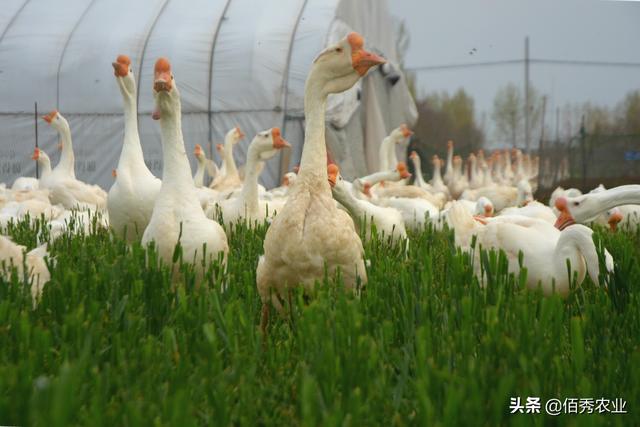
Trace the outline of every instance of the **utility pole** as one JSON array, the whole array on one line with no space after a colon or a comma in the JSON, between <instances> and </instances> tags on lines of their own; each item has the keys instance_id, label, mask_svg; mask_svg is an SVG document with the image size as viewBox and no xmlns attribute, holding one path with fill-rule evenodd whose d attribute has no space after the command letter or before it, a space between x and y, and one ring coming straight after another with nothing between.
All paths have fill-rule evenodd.
<instances>
[{"instance_id":1,"label":"utility pole","mask_svg":"<svg viewBox=\"0 0 640 427\"><path fill-rule=\"evenodd\" d=\"M37 148L39 147L38 142L38 111L37 102L35 102L34 114L34 118L35 138L35 147ZM39 166L37 160L36 163L36 178L39 179Z\"/></svg>"},{"instance_id":2,"label":"utility pole","mask_svg":"<svg viewBox=\"0 0 640 427\"><path fill-rule=\"evenodd\" d=\"M525 147L526 153L530 154L530 127L529 118L530 113L529 94L529 38L528 35L525 39L525 56L524 60L525 74L524 88L525 106L524 116L525 122Z\"/></svg>"},{"instance_id":3,"label":"utility pole","mask_svg":"<svg viewBox=\"0 0 640 427\"><path fill-rule=\"evenodd\" d=\"M582 190L585 191L587 190L586 185L587 163L586 154L586 137L585 122L585 118L583 114L581 119L580 134L581 155L582 159Z\"/></svg>"}]
</instances>

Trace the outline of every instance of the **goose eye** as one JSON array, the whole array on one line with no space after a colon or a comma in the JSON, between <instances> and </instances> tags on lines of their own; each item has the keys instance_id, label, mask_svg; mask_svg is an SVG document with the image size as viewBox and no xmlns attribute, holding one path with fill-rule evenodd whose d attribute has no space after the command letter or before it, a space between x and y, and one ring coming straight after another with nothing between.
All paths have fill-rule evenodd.
<instances>
[{"instance_id":1,"label":"goose eye","mask_svg":"<svg viewBox=\"0 0 640 427\"><path fill-rule=\"evenodd\" d=\"M577 201L572 204L575 206L579 206L579 201L578 203Z\"/></svg>"},{"instance_id":2,"label":"goose eye","mask_svg":"<svg viewBox=\"0 0 640 427\"><path fill-rule=\"evenodd\" d=\"M343 52L343 48L342 47L338 47L334 50L338 53L342 53Z\"/></svg>"}]
</instances>

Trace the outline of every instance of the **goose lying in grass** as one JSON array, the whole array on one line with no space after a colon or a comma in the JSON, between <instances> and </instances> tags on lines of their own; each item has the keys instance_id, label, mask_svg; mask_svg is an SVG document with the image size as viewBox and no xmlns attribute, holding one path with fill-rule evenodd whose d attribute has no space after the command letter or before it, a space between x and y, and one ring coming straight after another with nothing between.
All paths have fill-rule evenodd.
<instances>
[{"instance_id":1,"label":"goose lying in grass","mask_svg":"<svg viewBox=\"0 0 640 427\"><path fill-rule=\"evenodd\" d=\"M347 209L353 220L358 230L365 229L367 241L371 238L371 224L375 226L378 236L386 239L390 237L392 241L397 242L406 240L407 236L404 221L400 212L395 209L378 206L365 200L358 199L353 194L351 190L340 175L338 166L334 164L330 164L327 169L329 182L331 186L334 199Z\"/></svg>"},{"instance_id":2,"label":"goose lying in grass","mask_svg":"<svg viewBox=\"0 0 640 427\"><path fill-rule=\"evenodd\" d=\"M485 225L476 221L462 205L454 202L450 214L450 220L455 231L456 245L467 251L471 250L472 236L476 238L477 244L473 261L476 274L484 284L484 280L481 276L480 252L477 248L501 250L506 254L510 270L517 273L520 269L520 251L523 255L523 265L527 270L526 286L534 289L540 286L545 295L557 292L564 297L568 294L570 285L566 264L567 260L570 262L572 270L577 273L578 284L582 283L587 273L596 284L600 283L599 261L592 238L592 230L582 225L574 225L561 232L545 221L527 217L507 216L488 220ZM608 270L613 270L613 261L609 253L606 253Z\"/></svg>"}]
</instances>

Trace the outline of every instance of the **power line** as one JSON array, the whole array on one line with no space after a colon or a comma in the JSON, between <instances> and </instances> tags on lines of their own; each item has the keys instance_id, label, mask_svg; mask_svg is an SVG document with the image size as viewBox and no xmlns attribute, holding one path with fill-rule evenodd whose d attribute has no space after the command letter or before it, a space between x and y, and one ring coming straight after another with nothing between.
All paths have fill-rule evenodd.
<instances>
[{"instance_id":1,"label":"power line","mask_svg":"<svg viewBox=\"0 0 640 427\"><path fill-rule=\"evenodd\" d=\"M604 61L580 60L537 59L529 59L529 64L556 65L594 66L637 68L640 67L640 62L626 62ZM503 65L513 65L522 64L526 61L523 59L514 59L510 60L488 61L482 62L464 63L460 63L437 65L432 65L413 67L408 67L406 71L433 71L451 69L498 66Z\"/></svg>"}]
</instances>

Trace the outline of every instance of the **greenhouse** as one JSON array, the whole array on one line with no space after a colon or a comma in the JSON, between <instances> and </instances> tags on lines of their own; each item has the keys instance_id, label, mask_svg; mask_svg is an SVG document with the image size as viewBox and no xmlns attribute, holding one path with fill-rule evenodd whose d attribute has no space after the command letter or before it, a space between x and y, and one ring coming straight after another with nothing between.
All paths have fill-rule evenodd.
<instances>
[{"instance_id":1,"label":"greenhouse","mask_svg":"<svg viewBox=\"0 0 640 427\"><path fill-rule=\"evenodd\" d=\"M153 120L152 76L154 60L164 55L171 60L182 98L183 128L186 149L189 154L197 143L206 148L209 157L231 127L238 125L247 136L234 152L237 162L242 165L247 146L257 131L278 126L292 147L268 162L261 179L268 188L277 184L281 176L299 162L304 136L303 94L306 76L315 54L353 29L365 35L368 46L389 59L389 65L370 74L353 88L330 99L327 114L327 143L331 156L340 163L344 176L352 178L376 169L378 145L387 132L402 123L414 123L418 114L399 67L395 43L395 23L384 0L334 1L320 0L199 0L186 7L179 0L66 0L62 3L41 0L4 0L0 13L0 129L0 182L10 183L19 176L35 176L35 163L29 158L36 143L57 163L57 134L35 115L42 115L57 108L69 121L75 148L77 178L109 188L112 181L111 171L116 167L123 138L123 109L111 64L119 53L130 56L138 85L138 119L145 160L154 174L162 175L162 156L159 127Z\"/></svg>"}]
</instances>

